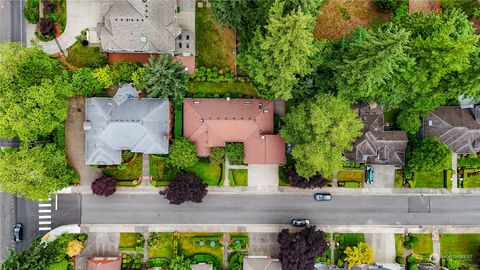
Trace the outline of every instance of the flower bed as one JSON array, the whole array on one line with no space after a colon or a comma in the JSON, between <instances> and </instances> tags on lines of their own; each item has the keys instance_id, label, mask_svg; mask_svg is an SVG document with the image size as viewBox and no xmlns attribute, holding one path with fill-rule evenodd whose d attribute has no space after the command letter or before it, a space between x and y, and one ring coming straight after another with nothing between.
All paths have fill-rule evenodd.
<instances>
[{"instance_id":1,"label":"flower bed","mask_svg":"<svg viewBox=\"0 0 480 270\"><path fill-rule=\"evenodd\" d=\"M67 12L66 4L66 0L44 0L41 5L43 9L43 17L37 25L37 30L35 34L40 40L45 42L53 39L60 36L66 28Z\"/></svg>"}]
</instances>

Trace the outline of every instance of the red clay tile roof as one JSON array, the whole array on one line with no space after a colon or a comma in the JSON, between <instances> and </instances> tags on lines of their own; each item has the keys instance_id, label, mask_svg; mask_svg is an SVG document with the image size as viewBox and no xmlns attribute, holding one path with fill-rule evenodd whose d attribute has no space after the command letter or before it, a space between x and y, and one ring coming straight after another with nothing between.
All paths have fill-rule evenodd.
<instances>
[{"instance_id":1,"label":"red clay tile roof","mask_svg":"<svg viewBox=\"0 0 480 270\"><path fill-rule=\"evenodd\" d=\"M188 138L197 145L197 155L202 156L209 156L213 147L224 147L226 142L244 142L244 162L248 164L281 164L285 163L285 145L283 139L279 136L273 134L273 125L274 101L256 99L185 99L183 108L184 118L184 136Z\"/></svg>"},{"instance_id":2,"label":"red clay tile roof","mask_svg":"<svg viewBox=\"0 0 480 270\"><path fill-rule=\"evenodd\" d=\"M92 257L94 258L89 258L87 262L87 270L119 270L121 269L121 265L122 259L121 257Z\"/></svg>"}]
</instances>

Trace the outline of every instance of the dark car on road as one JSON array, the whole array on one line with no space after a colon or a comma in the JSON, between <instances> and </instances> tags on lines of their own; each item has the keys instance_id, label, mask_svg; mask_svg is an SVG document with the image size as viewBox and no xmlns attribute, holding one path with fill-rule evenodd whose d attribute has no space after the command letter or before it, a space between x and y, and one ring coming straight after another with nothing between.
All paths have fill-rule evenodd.
<instances>
[{"instance_id":1,"label":"dark car on road","mask_svg":"<svg viewBox=\"0 0 480 270\"><path fill-rule=\"evenodd\" d=\"M369 165L366 166L365 175L365 182L369 184L372 184L373 182L373 167Z\"/></svg>"},{"instance_id":2,"label":"dark car on road","mask_svg":"<svg viewBox=\"0 0 480 270\"><path fill-rule=\"evenodd\" d=\"M13 230L13 237L15 242L21 242L23 239L23 225L24 224L18 223L14 225Z\"/></svg>"},{"instance_id":3,"label":"dark car on road","mask_svg":"<svg viewBox=\"0 0 480 270\"><path fill-rule=\"evenodd\" d=\"M332 195L329 193L315 193L314 195L314 199L317 201L330 201L332 199Z\"/></svg>"},{"instance_id":4,"label":"dark car on road","mask_svg":"<svg viewBox=\"0 0 480 270\"><path fill-rule=\"evenodd\" d=\"M291 222L292 226L297 227L309 227L310 225L310 221L309 219L305 219L301 218L302 219L292 219Z\"/></svg>"}]
</instances>

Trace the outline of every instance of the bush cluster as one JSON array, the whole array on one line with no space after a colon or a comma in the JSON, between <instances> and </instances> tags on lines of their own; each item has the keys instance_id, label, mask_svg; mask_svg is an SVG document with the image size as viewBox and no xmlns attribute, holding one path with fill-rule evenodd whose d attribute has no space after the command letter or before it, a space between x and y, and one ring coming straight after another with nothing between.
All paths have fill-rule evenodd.
<instances>
[{"instance_id":1,"label":"bush cluster","mask_svg":"<svg viewBox=\"0 0 480 270\"><path fill-rule=\"evenodd\" d=\"M243 143L228 143L226 147L226 155L228 158L230 164L235 165L239 165L243 164L244 160L243 161L244 155L244 148Z\"/></svg>"},{"instance_id":2,"label":"bush cluster","mask_svg":"<svg viewBox=\"0 0 480 270\"><path fill-rule=\"evenodd\" d=\"M207 193L207 185L199 177L192 173L182 172L175 177L170 183L168 187L164 190L159 192L159 194L165 196L165 198L169 200L171 205L172 204L178 205L188 201L197 203L201 203L203 199Z\"/></svg>"},{"instance_id":3,"label":"bush cluster","mask_svg":"<svg viewBox=\"0 0 480 270\"><path fill-rule=\"evenodd\" d=\"M479 158L475 155L468 155L467 157L463 157L458 159L458 167L462 168L466 168L475 169L480 168L480 158Z\"/></svg>"},{"instance_id":4,"label":"bush cluster","mask_svg":"<svg viewBox=\"0 0 480 270\"><path fill-rule=\"evenodd\" d=\"M143 254L122 254L122 269L142 269Z\"/></svg>"},{"instance_id":5,"label":"bush cluster","mask_svg":"<svg viewBox=\"0 0 480 270\"><path fill-rule=\"evenodd\" d=\"M106 197L111 195L115 193L117 184L117 180L116 180L109 176L102 176L102 177L92 182L91 187L93 193L100 196L104 196Z\"/></svg>"},{"instance_id":6,"label":"bush cluster","mask_svg":"<svg viewBox=\"0 0 480 270\"><path fill-rule=\"evenodd\" d=\"M318 174L307 179L306 178L299 175L296 170L294 166L293 166L289 168L289 170L290 186L305 189L320 188L326 186L330 183L328 179L324 178L322 175Z\"/></svg>"},{"instance_id":7,"label":"bush cluster","mask_svg":"<svg viewBox=\"0 0 480 270\"><path fill-rule=\"evenodd\" d=\"M40 0L27 0L24 7L23 14L28 22L32 24L36 24L39 20L39 10Z\"/></svg>"},{"instance_id":8,"label":"bush cluster","mask_svg":"<svg viewBox=\"0 0 480 270\"><path fill-rule=\"evenodd\" d=\"M217 67L214 67L210 69L208 69L204 67L201 67L197 69L196 68L195 72L187 76L187 77L190 81L201 82L212 82L216 83L225 82L234 82L235 80L233 71L231 71L229 67L226 67L222 70Z\"/></svg>"}]
</instances>

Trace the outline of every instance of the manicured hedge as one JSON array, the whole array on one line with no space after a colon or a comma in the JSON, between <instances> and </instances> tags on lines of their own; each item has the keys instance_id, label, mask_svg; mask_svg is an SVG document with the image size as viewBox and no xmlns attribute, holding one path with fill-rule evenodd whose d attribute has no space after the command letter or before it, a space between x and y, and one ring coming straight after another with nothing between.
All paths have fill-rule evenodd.
<instances>
[{"instance_id":1,"label":"manicured hedge","mask_svg":"<svg viewBox=\"0 0 480 270\"><path fill-rule=\"evenodd\" d=\"M174 138L178 138L182 137L183 133L183 100L178 100L175 102L174 119Z\"/></svg>"},{"instance_id":2,"label":"manicured hedge","mask_svg":"<svg viewBox=\"0 0 480 270\"><path fill-rule=\"evenodd\" d=\"M478 158L474 155L472 156L470 156L458 159L458 167L462 168L466 168L475 169L480 168L480 158Z\"/></svg>"},{"instance_id":3,"label":"manicured hedge","mask_svg":"<svg viewBox=\"0 0 480 270\"><path fill-rule=\"evenodd\" d=\"M243 143L228 143L226 149L226 154L231 165L239 165L243 164L244 160L243 161L244 153L244 148Z\"/></svg>"}]
</instances>

